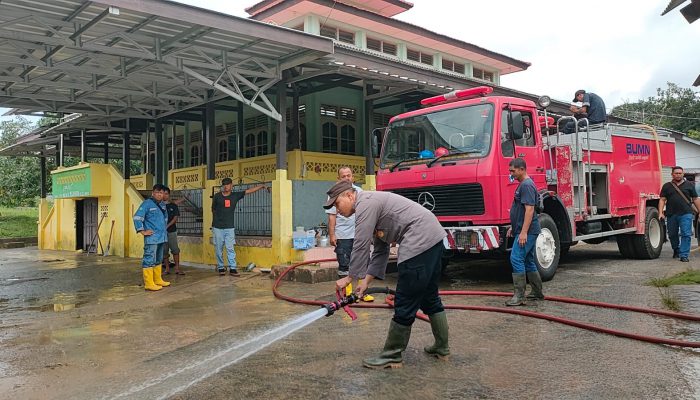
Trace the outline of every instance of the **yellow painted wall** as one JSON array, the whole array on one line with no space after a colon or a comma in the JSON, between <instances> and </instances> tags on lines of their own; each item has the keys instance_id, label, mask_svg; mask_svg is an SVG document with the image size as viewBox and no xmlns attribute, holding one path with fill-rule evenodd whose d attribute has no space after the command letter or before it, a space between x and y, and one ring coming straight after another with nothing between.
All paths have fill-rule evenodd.
<instances>
[{"instance_id":1,"label":"yellow painted wall","mask_svg":"<svg viewBox=\"0 0 700 400\"><path fill-rule=\"evenodd\" d=\"M203 226L203 237L180 237L181 261L202 264L215 265L216 261L211 229L212 219L210 194L224 176L235 180L249 178L272 183L272 247L236 246L237 265L244 266L252 262L262 267L302 260L305 252L292 249L292 179L335 180L338 166L349 165L358 169L358 181L365 184L365 188L374 188L376 184L373 176L364 179L364 159L360 157L297 151L288 152L289 172L275 169L275 155L217 163L216 180L204 180L206 171L204 166L169 171L170 180L175 189L202 187ZM132 183L123 179L118 170L111 165L101 164L82 164L73 168L90 168L93 179L91 197L98 197L98 218L107 213L98 231L105 248L109 243L110 229L113 229L109 255L141 258L143 251L143 237L135 232L133 215L144 199ZM77 199L56 199L51 209L45 199L40 205L39 247L43 249L76 250L75 208ZM152 176L145 174L133 178L143 191L152 185Z\"/></svg>"}]
</instances>

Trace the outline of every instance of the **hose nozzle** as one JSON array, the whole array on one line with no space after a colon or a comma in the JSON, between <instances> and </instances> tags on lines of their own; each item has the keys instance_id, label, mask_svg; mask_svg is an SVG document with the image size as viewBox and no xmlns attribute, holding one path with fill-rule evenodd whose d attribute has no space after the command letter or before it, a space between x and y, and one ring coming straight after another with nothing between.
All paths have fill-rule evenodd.
<instances>
[{"instance_id":1,"label":"hose nozzle","mask_svg":"<svg viewBox=\"0 0 700 400\"><path fill-rule=\"evenodd\" d=\"M359 301L359 297L354 293L347 296L339 298L338 300L323 305L322 308L324 308L328 311L326 317L332 315L337 311L346 307L351 304L355 303Z\"/></svg>"}]
</instances>

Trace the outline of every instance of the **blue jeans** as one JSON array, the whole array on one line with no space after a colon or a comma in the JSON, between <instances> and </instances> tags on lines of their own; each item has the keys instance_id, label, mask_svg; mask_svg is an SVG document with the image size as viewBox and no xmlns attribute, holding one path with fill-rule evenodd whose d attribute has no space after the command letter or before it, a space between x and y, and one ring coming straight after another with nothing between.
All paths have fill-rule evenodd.
<instances>
[{"instance_id":1,"label":"blue jeans","mask_svg":"<svg viewBox=\"0 0 700 400\"><path fill-rule=\"evenodd\" d=\"M678 253L680 258L688 258L690 250L692 231L693 215L690 213L687 214L673 215L666 215L668 234L673 251ZM679 241L679 229L680 231L680 244Z\"/></svg>"},{"instance_id":2,"label":"blue jeans","mask_svg":"<svg viewBox=\"0 0 700 400\"><path fill-rule=\"evenodd\" d=\"M144 244L144 254L142 260L142 268L149 268L157 265L159 269L162 262L164 242L159 244Z\"/></svg>"},{"instance_id":3,"label":"blue jeans","mask_svg":"<svg viewBox=\"0 0 700 400\"><path fill-rule=\"evenodd\" d=\"M519 234L514 234L515 242L511 250L510 260L512 267L512 272L516 274L523 274L527 272L533 272L538 271L534 260L535 252L535 246L538 235L536 234L531 234L527 235L527 240L525 246L522 246L517 242Z\"/></svg>"},{"instance_id":4,"label":"blue jeans","mask_svg":"<svg viewBox=\"0 0 700 400\"><path fill-rule=\"evenodd\" d=\"M235 228L226 229L212 228L214 236L214 243L217 262L217 270L224 270L223 247L225 246L227 254L228 265L231 270L237 270L235 248L234 250L235 240Z\"/></svg>"}]
</instances>

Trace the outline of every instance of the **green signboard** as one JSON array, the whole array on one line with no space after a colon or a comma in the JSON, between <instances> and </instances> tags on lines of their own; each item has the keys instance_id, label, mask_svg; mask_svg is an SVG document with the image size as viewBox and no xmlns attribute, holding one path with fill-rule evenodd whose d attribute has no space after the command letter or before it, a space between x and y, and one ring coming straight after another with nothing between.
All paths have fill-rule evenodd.
<instances>
[{"instance_id":1,"label":"green signboard","mask_svg":"<svg viewBox=\"0 0 700 400\"><path fill-rule=\"evenodd\" d=\"M91 193L91 168L82 168L84 169L72 170L52 174L52 194L54 198L88 197Z\"/></svg>"}]
</instances>

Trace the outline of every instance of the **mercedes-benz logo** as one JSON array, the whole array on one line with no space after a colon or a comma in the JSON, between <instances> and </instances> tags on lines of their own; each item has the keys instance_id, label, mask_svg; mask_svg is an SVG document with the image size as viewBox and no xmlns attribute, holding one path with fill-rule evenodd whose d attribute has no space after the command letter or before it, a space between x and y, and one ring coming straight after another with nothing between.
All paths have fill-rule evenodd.
<instances>
[{"instance_id":1,"label":"mercedes-benz logo","mask_svg":"<svg viewBox=\"0 0 700 400\"><path fill-rule=\"evenodd\" d=\"M435 207L435 199L431 193L427 192L421 192L418 197L418 204L419 204L430 211L433 211Z\"/></svg>"}]
</instances>

